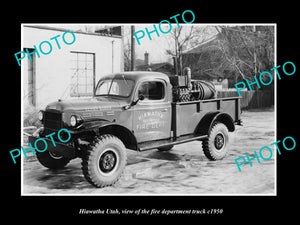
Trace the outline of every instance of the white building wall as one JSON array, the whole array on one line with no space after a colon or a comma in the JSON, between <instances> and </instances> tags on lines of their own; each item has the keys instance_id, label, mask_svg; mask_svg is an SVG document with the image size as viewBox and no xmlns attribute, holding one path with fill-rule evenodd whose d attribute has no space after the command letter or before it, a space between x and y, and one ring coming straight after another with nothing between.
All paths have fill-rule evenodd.
<instances>
[{"instance_id":1,"label":"white building wall","mask_svg":"<svg viewBox=\"0 0 300 225\"><path fill-rule=\"evenodd\" d=\"M74 32L76 39L74 43L70 45L66 45L62 40L62 36L65 31L35 28L23 26L22 41L22 51L25 48L31 48L35 45L39 52L40 58L36 57L36 66L35 70L36 76L36 108L43 108L49 103L55 101L60 98L65 99L70 98L71 70L71 52L95 53L95 81L96 83L103 75L123 71L123 63L122 59L123 55L122 48L122 39L117 37L102 36L93 34L79 33ZM21 62L23 78L23 100L26 105L28 102L28 67L29 59L27 55ZM48 55L44 55L39 51L39 44L43 41L49 41L52 45L52 52ZM57 45L54 40L49 39L53 37L59 35L61 36L57 39L62 49L58 49ZM72 35L67 33L65 37L68 42L72 41ZM43 44L43 50L48 53L47 44Z\"/></svg>"}]
</instances>

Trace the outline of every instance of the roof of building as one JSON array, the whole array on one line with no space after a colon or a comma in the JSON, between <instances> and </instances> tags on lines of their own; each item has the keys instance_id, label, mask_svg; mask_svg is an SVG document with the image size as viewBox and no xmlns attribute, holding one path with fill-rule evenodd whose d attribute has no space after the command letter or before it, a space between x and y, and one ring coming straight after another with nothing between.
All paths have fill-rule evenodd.
<instances>
[{"instance_id":1,"label":"roof of building","mask_svg":"<svg viewBox=\"0 0 300 225\"><path fill-rule=\"evenodd\" d=\"M74 34L75 33L90 35L101 36L117 38L121 38L123 36L118 35L110 34L95 32L86 32L79 30L71 30ZM49 26L41 25L22 25L25 27L40 29L49 30L61 31L62 32L70 31L70 30L70 29L61 28Z\"/></svg>"}]
</instances>

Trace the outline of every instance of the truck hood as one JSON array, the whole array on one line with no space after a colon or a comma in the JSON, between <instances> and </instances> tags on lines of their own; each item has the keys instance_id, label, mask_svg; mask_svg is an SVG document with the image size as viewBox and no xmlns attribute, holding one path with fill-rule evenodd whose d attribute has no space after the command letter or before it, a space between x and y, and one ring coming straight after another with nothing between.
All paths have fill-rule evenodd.
<instances>
[{"instance_id":1,"label":"truck hood","mask_svg":"<svg viewBox=\"0 0 300 225\"><path fill-rule=\"evenodd\" d=\"M112 100L104 98L87 98L89 99L84 99L64 100L59 100L55 102L53 102L47 105L46 110L50 110L53 109L61 112L70 111L91 111L96 110L101 111L105 111L113 109L120 108L125 105L128 104L125 100L120 100L120 99L112 101Z\"/></svg>"}]
</instances>

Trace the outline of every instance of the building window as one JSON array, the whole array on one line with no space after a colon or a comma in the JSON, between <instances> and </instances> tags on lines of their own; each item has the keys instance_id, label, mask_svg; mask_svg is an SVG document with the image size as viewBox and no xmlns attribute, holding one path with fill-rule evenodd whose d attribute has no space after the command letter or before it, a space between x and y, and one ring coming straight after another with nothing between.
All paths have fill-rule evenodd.
<instances>
[{"instance_id":1,"label":"building window","mask_svg":"<svg viewBox=\"0 0 300 225\"><path fill-rule=\"evenodd\" d=\"M91 96L93 95L94 86L95 66L94 53L93 53L71 52L71 89L70 94L72 97Z\"/></svg>"}]
</instances>

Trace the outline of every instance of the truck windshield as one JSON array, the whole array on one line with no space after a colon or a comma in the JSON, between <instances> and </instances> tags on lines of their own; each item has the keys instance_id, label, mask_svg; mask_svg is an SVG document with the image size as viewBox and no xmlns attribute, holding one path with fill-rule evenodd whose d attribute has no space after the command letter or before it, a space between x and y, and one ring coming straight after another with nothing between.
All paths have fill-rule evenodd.
<instances>
[{"instance_id":1,"label":"truck windshield","mask_svg":"<svg viewBox=\"0 0 300 225\"><path fill-rule=\"evenodd\" d=\"M119 78L105 79L99 82L95 92L95 95L102 96L112 96L129 97L132 91L134 85L134 81L126 79L123 77L124 78Z\"/></svg>"}]
</instances>

